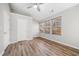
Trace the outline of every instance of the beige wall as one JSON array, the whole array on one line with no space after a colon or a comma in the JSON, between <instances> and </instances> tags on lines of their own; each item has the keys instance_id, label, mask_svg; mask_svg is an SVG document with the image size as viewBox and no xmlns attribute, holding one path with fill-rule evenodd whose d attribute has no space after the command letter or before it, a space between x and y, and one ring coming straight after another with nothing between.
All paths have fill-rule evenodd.
<instances>
[{"instance_id":1,"label":"beige wall","mask_svg":"<svg viewBox=\"0 0 79 59\"><path fill-rule=\"evenodd\" d=\"M79 5L72 7L55 15L53 15L53 17L60 16L62 16L62 21L63 19L62 25L64 33L62 36L54 35L50 34L40 33L40 36L48 38L50 40L52 40L63 43L76 48L79 48Z\"/></svg>"}]
</instances>

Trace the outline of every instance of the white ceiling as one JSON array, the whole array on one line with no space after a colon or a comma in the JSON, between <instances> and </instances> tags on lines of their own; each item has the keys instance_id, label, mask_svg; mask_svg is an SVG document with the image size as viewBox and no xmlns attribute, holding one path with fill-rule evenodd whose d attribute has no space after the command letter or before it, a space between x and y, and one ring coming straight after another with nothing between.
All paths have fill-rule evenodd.
<instances>
[{"instance_id":1,"label":"white ceiling","mask_svg":"<svg viewBox=\"0 0 79 59\"><path fill-rule=\"evenodd\" d=\"M32 16L35 20L40 21L41 21L55 14L65 10L73 6L78 5L74 3L45 3L40 5L40 10L42 11L38 12L40 11L36 11L38 10L33 7L28 9L27 7L32 4L30 3L10 3L10 7L12 12L14 12L25 15ZM50 11L53 10L53 12Z\"/></svg>"}]
</instances>

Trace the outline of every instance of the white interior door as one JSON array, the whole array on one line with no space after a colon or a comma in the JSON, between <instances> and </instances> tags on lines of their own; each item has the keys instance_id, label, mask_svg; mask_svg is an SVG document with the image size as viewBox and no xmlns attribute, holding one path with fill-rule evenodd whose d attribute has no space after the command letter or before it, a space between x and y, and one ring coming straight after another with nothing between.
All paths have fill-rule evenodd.
<instances>
[{"instance_id":1,"label":"white interior door","mask_svg":"<svg viewBox=\"0 0 79 59\"><path fill-rule=\"evenodd\" d=\"M9 43L9 18L10 20L9 13L10 15L9 5L6 3L1 4L0 2L0 54L2 54L3 53L5 48L6 48Z\"/></svg>"},{"instance_id":2,"label":"white interior door","mask_svg":"<svg viewBox=\"0 0 79 59\"><path fill-rule=\"evenodd\" d=\"M26 38L26 20L20 19L19 21L18 19L18 24L17 28L18 32L17 30L18 34L17 32L18 40L18 41L21 40L25 40Z\"/></svg>"},{"instance_id":3,"label":"white interior door","mask_svg":"<svg viewBox=\"0 0 79 59\"><path fill-rule=\"evenodd\" d=\"M31 32L32 34L31 30L33 30L29 27L31 27L31 21L26 19L18 19L17 24L17 40L19 41L24 40L28 40L32 39L32 35Z\"/></svg>"}]
</instances>

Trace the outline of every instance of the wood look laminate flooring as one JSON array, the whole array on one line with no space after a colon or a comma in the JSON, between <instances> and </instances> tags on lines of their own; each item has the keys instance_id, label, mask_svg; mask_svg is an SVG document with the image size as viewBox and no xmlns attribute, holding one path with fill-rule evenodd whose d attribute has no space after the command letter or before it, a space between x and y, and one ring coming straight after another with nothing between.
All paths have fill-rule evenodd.
<instances>
[{"instance_id":1,"label":"wood look laminate flooring","mask_svg":"<svg viewBox=\"0 0 79 59\"><path fill-rule=\"evenodd\" d=\"M51 41L40 37L36 37L38 38L34 38L33 40L28 40L20 41L16 43L8 45L8 47L6 48L4 53L3 56L79 56L79 50L77 49L72 48L58 43L56 42Z\"/></svg>"}]
</instances>

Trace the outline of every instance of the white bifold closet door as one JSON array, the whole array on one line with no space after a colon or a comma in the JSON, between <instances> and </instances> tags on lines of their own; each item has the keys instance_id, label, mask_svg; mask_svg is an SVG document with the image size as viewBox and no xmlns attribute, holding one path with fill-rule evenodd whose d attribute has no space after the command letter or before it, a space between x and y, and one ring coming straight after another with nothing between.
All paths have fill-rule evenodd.
<instances>
[{"instance_id":1,"label":"white bifold closet door","mask_svg":"<svg viewBox=\"0 0 79 59\"><path fill-rule=\"evenodd\" d=\"M32 21L33 23L32 18L33 17L26 16L19 14L15 13L11 13L11 17L10 24L11 25L10 28L11 36L10 36L12 44L13 43L19 41L25 40L29 40L33 39L32 30L33 30L32 27L33 29L32 25L33 27Z\"/></svg>"},{"instance_id":2,"label":"white bifold closet door","mask_svg":"<svg viewBox=\"0 0 79 59\"><path fill-rule=\"evenodd\" d=\"M33 38L32 35L32 20L31 20L27 18L28 19L24 18L26 19L22 18L24 19L18 19L17 22L17 41L26 40L31 40Z\"/></svg>"}]
</instances>

